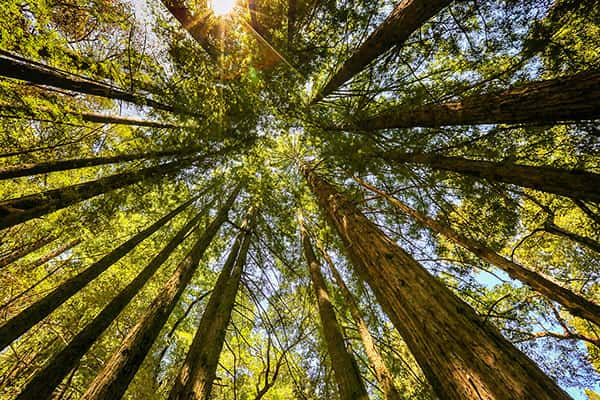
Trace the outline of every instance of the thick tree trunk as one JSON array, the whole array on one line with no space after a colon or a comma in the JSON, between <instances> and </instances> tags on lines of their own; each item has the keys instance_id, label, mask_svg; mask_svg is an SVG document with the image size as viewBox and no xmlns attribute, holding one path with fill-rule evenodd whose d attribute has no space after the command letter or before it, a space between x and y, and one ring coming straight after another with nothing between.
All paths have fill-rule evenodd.
<instances>
[{"instance_id":1,"label":"thick tree trunk","mask_svg":"<svg viewBox=\"0 0 600 400\"><path fill-rule=\"evenodd\" d=\"M252 208L242 225L242 229L234 243L213 290L183 365L168 398L170 400L209 400L213 382L216 377L216 370L234 305L250 244L254 222L256 210Z\"/></svg>"},{"instance_id":2,"label":"thick tree trunk","mask_svg":"<svg viewBox=\"0 0 600 400\"><path fill-rule=\"evenodd\" d=\"M402 400L402 397L398 391L394 383L393 377L385 364L383 359L369 331L366 323L353 295L348 288L333 262L324 249L321 248L321 252L327 263L349 309L352 317L355 323L365 349L366 354L373 371L386 400Z\"/></svg>"},{"instance_id":3,"label":"thick tree trunk","mask_svg":"<svg viewBox=\"0 0 600 400\"><path fill-rule=\"evenodd\" d=\"M381 196L391 204L412 217L435 232L442 234L451 241L467 249L485 261L497 267L507 273L512 278L520 281L551 300L557 302L574 315L583 318L600 326L600 306L553 282L541 275L505 258L486 246L461 234L429 217L413 209L394 197L357 178L354 178L360 185Z\"/></svg>"},{"instance_id":4,"label":"thick tree trunk","mask_svg":"<svg viewBox=\"0 0 600 400\"><path fill-rule=\"evenodd\" d=\"M398 105L374 117L356 121L351 125L340 128L344 130L354 130L358 129L367 131L384 129L420 127L434 127L460 125L511 123L551 123L565 121L576 121L600 118L600 71L587 71L570 76L523 84L505 91L468 97L461 101L417 106Z\"/></svg>"},{"instance_id":5,"label":"thick tree trunk","mask_svg":"<svg viewBox=\"0 0 600 400\"><path fill-rule=\"evenodd\" d=\"M115 87L107 84L80 77L53 69L53 68L18 57L13 57L2 54L0 57L0 76L8 77L41 85L55 87L85 94L98 96L116 100L123 100L141 106L148 106L153 108L170 112L178 111L173 107L136 94L126 92Z\"/></svg>"},{"instance_id":6,"label":"thick tree trunk","mask_svg":"<svg viewBox=\"0 0 600 400\"><path fill-rule=\"evenodd\" d=\"M57 257L81 243L82 239L75 239L58 247L49 253L46 254L27 265L27 269L32 270L37 267L44 264L49 261Z\"/></svg>"},{"instance_id":7,"label":"thick tree trunk","mask_svg":"<svg viewBox=\"0 0 600 400\"><path fill-rule=\"evenodd\" d=\"M78 363L80 359L100 336L106 330L133 298L179 245L183 242L187 234L199 221L208 210L205 209L187 223L143 270L80 332L72 339L66 347L52 358L32 379L18 396L17 400L35 400L50 399L54 390Z\"/></svg>"},{"instance_id":8,"label":"thick tree trunk","mask_svg":"<svg viewBox=\"0 0 600 400\"><path fill-rule=\"evenodd\" d=\"M360 72L369 64L394 46L402 46L409 36L435 15L452 2L451 0L401 0L384 22L375 29L371 34L349 58L316 96L312 103L317 102L330 94L355 75Z\"/></svg>"},{"instance_id":9,"label":"thick tree trunk","mask_svg":"<svg viewBox=\"0 0 600 400\"><path fill-rule=\"evenodd\" d=\"M502 182L577 199L595 202L600 202L600 174L581 170L569 170L550 167L521 165L507 162L496 162L466 159L461 157L446 157L438 154L418 153L405 153L397 151L391 151L375 155L389 162L414 163L421 164L433 169L450 171L485 179L492 182Z\"/></svg>"},{"instance_id":10,"label":"thick tree trunk","mask_svg":"<svg viewBox=\"0 0 600 400\"><path fill-rule=\"evenodd\" d=\"M556 225L551 221L547 221L544 225L544 231L555 235L564 237L582 245L587 247L592 250L600 253L600 243L594 240L584 236L573 233L561 228ZM600 312L598 312L598 317L600 320Z\"/></svg>"},{"instance_id":11,"label":"thick tree trunk","mask_svg":"<svg viewBox=\"0 0 600 400\"><path fill-rule=\"evenodd\" d=\"M2 201L0 203L0 230L50 213L96 196L108 192L131 185L140 181L155 178L163 178L176 171L185 165L192 163L193 159L189 158L185 160L177 160L164 164L146 168L133 172L125 172L101 178L97 180L78 184L62 188Z\"/></svg>"},{"instance_id":12,"label":"thick tree trunk","mask_svg":"<svg viewBox=\"0 0 600 400\"><path fill-rule=\"evenodd\" d=\"M203 255L222 225L227 219L228 214L240 190L239 186L229 197L188 254L180 263L171 278L165 283L145 314L131 330L118 349L107 362L83 395L80 400L107 400L120 399L139 368L182 293L192 278Z\"/></svg>"},{"instance_id":13,"label":"thick tree trunk","mask_svg":"<svg viewBox=\"0 0 600 400\"><path fill-rule=\"evenodd\" d=\"M325 281L320 270L320 264L315 255L307 232L300 216L299 222L304 253L307 262L312 285L314 289L322 328L322 332L328 352L337 384L341 400L354 400L359 399L368 400L368 396L361 377L359 368L353 356L348 350L340 327L336 317L334 308L331 302Z\"/></svg>"},{"instance_id":14,"label":"thick tree trunk","mask_svg":"<svg viewBox=\"0 0 600 400\"><path fill-rule=\"evenodd\" d=\"M333 228L337 231L356 270L370 286L382 307L400 333L437 394L440 398L452 400L478 399L483 400L550 400L569 399L568 395L540 370L538 366L506 340L497 330L482 320L471 307L456 296L408 254L399 247L362 214L351 202L306 166L301 166L302 170L320 206Z\"/></svg>"},{"instance_id":15,"label":"thick tree trunk","mask_svg":"<svg viewBox=\"0 0 600 400\"><path fill-rule=\"evenodd\" d=\"M210 25L208 24L209 10L204 7L198 7L200 13L194 14L186 5L184 0L161 0L170 13L179 21L182 26L207 53L214 59L216 59L218 55L218 50L213 44L210 39Z\"/></svg>"},{"instance_id":16,"label":"thick tree trunk","mask_svg":"<svg viewBox=\"0 0 600 400\"><path fill-rule=\"evenodd\" d=\"M41 299L24 310L0 326L0 351L47 316L53 311L124 256L141 242L157 231L178 214L190 205L196 199L193 198L167 214L150 226L134 236L105 256L77 275L65 281Z\"/></svg>"},{"instance_id":17,"label":"thick tree trunk","mask_svg":"<svg viewBox=\"0 0 600 400\"><path fill-rule=\"evenodd\" d=\"M34 242L8 254L0 259L0 269L32 253L57 239L57 237L52 235L48 235Z\"/></svg>"}]
</instances>

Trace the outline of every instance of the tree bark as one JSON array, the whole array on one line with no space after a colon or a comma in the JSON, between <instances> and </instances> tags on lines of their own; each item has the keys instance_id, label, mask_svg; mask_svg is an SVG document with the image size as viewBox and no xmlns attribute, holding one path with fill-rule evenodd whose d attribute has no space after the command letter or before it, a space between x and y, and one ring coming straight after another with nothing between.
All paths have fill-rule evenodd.
<instances>
[{"instance_id":1,"label":"tree bark","mask_svg":"<svg viewBox=\"0 0 600 400\"><path fill-rule=\"evenodd\" d=\"M353 178L361 185L371 191L381 196L394 206L415 219L435 232L443 235L449 240L470 251L483 260L497 267L507 273L511 278L521 281L549 299L558 303L574 315L583 318L600 326L600 306L553 282L541 275L505 258L483 244L469 238L413 209L396 198L376 188L357 177Z\"/></svg>"},{"instance_id":2,"label":"tree bark","mask_svg":"<svg viewBox=\"0 0 600 400\"><path fill-rule=\"evenodd\" d=\"M81 331L69 342L67 346L52 358L33 378L25 387L17 397L18 400L33 400L50 399L55 389L69 373L79 363L80 359L118 316L131 300L143 287L165 261L169 258L171 254L184 240L187 234L199 221L211 205L204 209L188 222L184 226L143 270Z\"/></svg>"},{"instance_id":3,"label":"tree bark","mask_svg":"<svg viewBox=\"0 0 600 400\"><path fill-rule=\"evenodd\" d=\"M346 347L345 340L336 317L334 308L331 302L324 278L320 269L320 264L315 255L307 232L304 226L301 215L299 215L299 223L302 239L302 244L317 302L322 329L323 337L325 341L340 395L340 400L354 400L359 399L368 400L368 396L361 377L359 368L353 356Z\"/></svg>"},{"instance_id":4,"label":"tree bark","mask_svg":"<svg viewBox=\"0 0 600 400\"><path fill-rule=\"evenodd\" d=\"M203 255L222 225L227 219L228 212L231 208L240 190L239 186L232 193L188 254L179 264L176 270L169 280L164 284L158 295L153 301L144 315L132 329L122 343L120 347L105 364L103 369L96 377L80 400L111 400L121 398L132 380L170 314L176 305L179 298L192 278Z\"/></svg>"},{"instance_id":5,"label":"tree bark","mask_svg":"<svg viewBox=\"0 0 600 400\"><path fill-rule=\"evenodd\" d=\"M170 400L209 400L213 382L216 377L216 370L234 305L250 244L254 222L256 210L251 208L242 226L242 230L237 237L214 287L183 365L168 398Z\"/></svg>"},{"instance_id":6,"label":"tree bark","mask_svg":"<svg viewBox=\"0 0 600 400\"><path fill-rule=\"evenodd\" d=\"M0 351L47 316L58 307L119 260L140 243L157 231L178 214L190 205L196 198L192 198L164 216L147 228L137 234L105 256L77 275L65 281L44 297L4 323L0 327Z\"/></svg>"},{"instance_id":7,"label":"tree bark","mask_svg":"<svg viewBox=\"0 0 600 400\"><path fill-rule=\"evenodd\" d=\"M571 198L595 202L600 202L600 174L582 170L569 170L543 166L531 166L515 164L511 162L496 162L468 159L460 157L450 157L429 153L405 153L393 150L388 152L378 154L374 156L390 162L411 163L421 164L433 169L450 171L487 180L493 182L501 182L534 189Z\"/></svg>"},{"instance_id":8,"label":"tree bark","mask_svg":"<svg viewBox=\"0 0 600 400\"><path fill-rule=\"evenodd\" d=\"M354 130L358 129L368 131L384 129L486 124L511 123L552 123L564 121L576 121L600 118L600 71L591 70L569 76L523 84L505 91L468 97L461 101L415 106L398 105L384 111L379 115L354 122L347 126L333 129Z\"/></svg>"},{"instance_id":9,"label":"tree bark","mask_svg":"<svg viewBox=\"0 0 600 400\"><path fill-rule=\"evenodd\" d=\"M52 235L48 235L44 237L33 242L28 245L24 246L16 251L14 251L5 256L0 259L0 269L32 253L57 239L57 237Z\"/></svg>"},{"instance_id":10,"label":"tree bark","mask_svg":"<svg viewBox=\"0 0 600 400\"><path fill-rule=\"evenodd\" d=\"M52 251L37 259L31 263L27 265L27 269L32 270L37 267L44 264L49 261L57 257L81 243L82 239L75 239L71 241L60 246Z\"/></svg>"},{"instance_id":11,"label":"tree bark","mask_svg":"<svg viewBox=\"0 0 600 400\"><path fill-rule=\"evenodd\" d=\"M477 399L484 400L524 400L528 399L545 400L569 399L568 395L540 370L538 366L506 340L497 330L482 320L469 305L462 301L364 216L351 202L304 164L301 168L322 210L330 223L340 236L353 265L362 278L370 285L379 303L403 338L428 379L438 397L451 400Z\"/></svg>"},{"instance_id":12,"label":"tree bark","mask_svg":"<svg viewBox=\"0 0 600 400\"><path fill-rule=\"evenodd\" d=\"M403 400L394 383L393 377L387 367L379 350L376 345L355 299L342 278L335 265L325 250L321 248L321 252L328 265L337 284L341 291L346 304L355 323L367 356L379 385L383 393L385 400Z\"/></svg>"},{"instance_id":13,"label":"tree bark","mask_svg":"<svg viewBox=\"0 0 600 400\"><path fill-rule=\"evenodd\" d=\"M157 109L170 112L178 112L175 108L136 94L126 92L113 86L60 71L44 65L30 61L20 57L9 56L5 54L0 54L0 76L8 77L41 85L55 87L85 94L98 96L115 100L123 100L141 106L148 106Z\"/></svg>"},{"instance_id":14,"label":"tree bark","mask_svg":"<svg viewBox=\"0 0 600 400\"><path fill-rule=\"evenodd\" d=\"M412 33L418 29L431 18L452 2L451 0L401 0L400 2L382 24L378 26L333 76L311 102L315 103L327 96L362 70L369 64L394 46L402 46Z\"/></svg>"}]
</instances>

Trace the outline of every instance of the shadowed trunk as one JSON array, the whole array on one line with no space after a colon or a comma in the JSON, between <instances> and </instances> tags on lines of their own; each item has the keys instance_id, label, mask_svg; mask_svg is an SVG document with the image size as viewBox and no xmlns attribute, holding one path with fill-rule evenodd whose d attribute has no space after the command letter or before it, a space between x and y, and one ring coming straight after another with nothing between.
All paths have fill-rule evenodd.
<instances>
[{"instance_id":1,"label":"shadowed trunk","mask_svg":"<svg viewBox=\"0 0 600 400\"><path fill-rule=\"evenodd\" d=\"M323 335L340 395L340 400L352 400L359 399L368 400L368 396L361 377L359 368L353 356L347 348L342 332L336 317L334 308L330 300L326 284L320 269L320 264L315 255L309 238L300 215L298 216L304 253L308 266L309 272L317 303Z\"/></svg>"},{"instance_id":2,"label":"shadowed trunk","mask_svg":"<svg viewBox=\"0 0 600 400\"><path fill-rule=\"evenodd\" d=\"M0 326L0 351L47 316L58 307L119 260L140 243L157 231L178 214L190 205L195 199L193 198L161 218L150 226L134 236L105 256L77 275L65 281L45 296Z\"/></svg>"},{"instance_id":3,"label":"shadowed trunk","mask_svg":"<svg viewBox=\"0 0 600 400\"><path fill-rule=\"evenodd\" d=\"M556 225L550 220L544 224L543 231L559 236L561 236L587 247L592 250L600 253L600 243L591 239L587 237L570 232ZM597 313L600 320L600 308ZM596 322L599 326L600 323Z\"/></svg>"},{"instance_id":4,"label":"shadowed trunk","mask_svg":"<svg viewBox=\"0 0 600 400\"><path fill-rule=\"evenodd\" d=\"M337 231L356 270L372 289L378 301L407 344L439 398L453 400L475 399L488 400L531 400L566 400L570 397L541 371L538 366L509 342L494 328L482 320L469 305L462 301L393 241L387 237L355 207L353 203L311 170L304 164L301 169L322 210L333 229Z\"/></svg>"},{"instance_id":5,"label":"shadowed trunk","mask_svg":"<svg viewBox=\"0 0 600 400\"><path fill-rule=\"evenodd\" d=\"M228 212L231 208L239 192L240 186L232 193L184 259L180 263L170 279L163 285L158 295L149 306L148 310L131 330L118 349L107 362L83 395L80 400L109 400L118 399L122 397L175 306L179 298L191 280L203 255L222 225L227 219Z\"/></svg>"},{"instance_id":6,"label":"shadowed trunk","mask_svg":"<svg viewBox=\"0 0 600 400\"><path fill-rule=\"evenodd\" d=\"M32 253L57 239L57 236L48 235L28 245L24 246L17 250L12 252L5 256L0 259L0 269Z\"/></svg>"},{"instance_id":7,"label":"shadowed trunk","mask_svg":"<svg viewBox=\"0 0 600 400\"><path fill-rule=\"evenodd\" d=\"M39 258L35 260L31 263L26 265L27 269L32 270L37 267L44 264L49 261L57 257L81 243L82 239L75 239L58 247L52 251Z\"/></svg>"},{"instance_id":8,"label":"shadowed trunk","mask_svg":"<svg viewBox=\"0 0 600 400\"><path fill-rule=\"evenodd\" d=\"M187 7L184 0L160 0L171 14L179 21L182 26L207 53L215 60L218 56L218 50L214 45L210 39L210 34L209 17L210 11L205 7L196 7L201 12L195 14Z\"/></svg>"}]
</instances>

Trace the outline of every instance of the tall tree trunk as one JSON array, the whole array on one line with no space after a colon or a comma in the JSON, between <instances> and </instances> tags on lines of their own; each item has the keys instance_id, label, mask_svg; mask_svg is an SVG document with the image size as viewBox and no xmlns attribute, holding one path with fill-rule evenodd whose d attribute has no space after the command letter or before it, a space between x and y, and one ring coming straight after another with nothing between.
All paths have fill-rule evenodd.
<instances>
[{"instance_id":1,"label":"tall tree trunk","mask_svg":"<svg viewBox=\"0 0 600 400\"><path fill-rule=\"evenodd\" d=\"M33 242L28 245L22 247L16 251L11 252L0 259L0 269L32 253L57 239L57 237L52 235L48 235L44 237Z\"/></svg>"},{"instance_id":2,"label":"tall tree trunk","mask_svg":"<svg viewBox=\"0 0 600 400\"><path fill-rule=\"evenodd\" d=\"M140 232L80 273L64 282L57 287L44 297L4 323L0 327L0 351L43 319L81 289L133 249L141 242L157 231L178 214L190 205L196 198L192 198L164 216L144 230Z\"/></svg>"},{"instance_id":3,"label":"tall tree trunk","mask_svg":"<svg viewBox=\"0 0 600 400\"><path fill-rule=\"evenodd\" d=\"M361 185L371 191L381 196L391 204L412 217L435 232L442 234L451 241L469 250L483 260L499 268L508 274L512 278L526 284L549 299L560 304L574 315L588 320L600 326L600 306L553 282L541 275L505 258L483 244L469 238L425 215L413 209L396 198L376 188L357 177L353 178Z\"/></svg>"},{"instance_id":4,"label":"tall tree trunk","mask_svg":"<svg viewBox=\"0 0 600 400\"><path fill-rule=\"evenodd\" d=\"M82 239L75 239L71 241L60 246L48 253L42 256L31 263L27 265L27 269L32 270L37 267L44 264L49 261L57 257L81 243Z\"/></svg>"},{"instance_id":5,"label":"tall tree trunk","mask_svg":"<svg viewBox=\"0 0 600 400\"><path fill-rule=\"evenodd\" d=\"M384 395L384 400L401 400L402 398L394 383L393 377L385 364L383 359L369 331L366 323L354 297L346 285L342 277L335 266L335 265L325 250L319 246L321 252L329 267L336 282L341 291L346 304L356 325L368 359L374 372L375 376Z\"/></svg>"},{"instance_id":6,"label":"tall tree trunk","mask_svg":"<svg viewBox=\"0 0 600 400\"><path fill-rule=\"evenodd\" d=\"M364 216L349 200L305 165L301 168L320 206L333 228L337 231L356 270L372 289L379 303L403 338L438 396L443 399L456 400L474 399L487 400L523 400L527 399L546 400L570 399L568 395L540 370L538 366L506 340L496 329L483 321L470 306L462 301Z\"/></svg>"},{"instance_id":7,"label":"tall tree trunk","mask_svg":"<svg viewBox=\"0 0 600 400\"><path fill-rule=\"evenodd\" d=\"M60 71L36 62L15 56L10 56L5 53L0 55L0 76L8 77L41 85L55 87L89 95L93 95L116 100L123 100L141 106L148 106L157 109L170 112L178 111L173 107L136 94L126 92L113 86Z\"/></svg>"},{"instance_id":8,"label":"tall tree trunk","mask_svg":"<svg viewBox=\"0 0 600 400\"><path fill-rule=\"evenodd\" d=\"M242 230L237 237L214 287L183 365L168 398L170 400L209 400L213 382L216 377L216 370L234 305L250 244L255 217L256 209L251 209L242 226Z\"/></svg>"},{"instance_id":9,"label":"tall tree trunk","mask_svg":"<svg viewBox=\"0 0 600 400\"><path fill-rule=\"evenodd\" d=\"M322 328L322 332L330 359L337 384L341 400L352 400L359 399L368 400L368 396L361 377L359 368L353 356L346 347L345 340L335 314L334 308L331 302L325 281L320 270L320 264L315 255L307 232L302 220L302 215L298 217L302 240L304 254L307 262L312 285L314 289Z\"/></svg>"},{"instance_id":10,"label":"tall tree trunk","mask_svg":"<svg viewBox=\"0 0 600 400\"><path fill-rule=\"evenodd\" d=\"M237 187L231 194L185 258L180 262L176 270L168 281L164 284L159 293L137 324L131 329L119 348L105 364L103 369L96 377L80 400L107 400L120 399L125 392L173 309L182 293L192 278L201 258L222 225L227 219L228 214L241 188Z\"/></svg>"},{"instance_id":11,"label":"tall tree trunk","mask_svg":"<svg viewBox=\"0 0 600 400\"><path fill-rule=\"evenodd\" d=\"M313 103L317 102L330 94L355 75L360 72L369 64L394 46L402 46L412 33L418 29L431 18L452 2L451 0L401 0L400 2L382 24L378 26L333 76L315 97Z\"/></svg>"},{"instance_id":12,"label":"tall tree trunk","mask_svg":"<svg viewBox=\"0 0 600 400\"><path fill-rule=\"evenodd\" d=\"M177 160L164 164L146 168L133 172L129 171L101 178L97 180L78 184L62 188L2 201L0 205L0 230L16 225L34 218L42 216L96 196L108 192L131 185L140 181L155 178L163 178L175 172L187 164L193 163L193 159L189 158L185 160Z\"/></svg>"},{"instance_id":13,"label":"tall tree trunk","mask_svg":"<svg viewBox=\"0 0 600 400\"><path fill-rule=\"evenodd\" d=\"M52 358L33 378L21 392L16 399L23 400L29 399L33 400L50 399L54 390L71 370L79 363L80 359L100 336L106 330L133 298L179 245L184 241L188 232L195 226L210 207L210 205L187 222L184 226L158 254L107 306L81 331L72 339L66 347Z\"/></svg>"},{"instance_id":14,"label":"tall tree trunk","mask_svg":"<svg viewBox=\"0 0 600 400\"><path fill-rule=\"evenodd\" d=\"M544 225L543 230L547 232L555 235L564 237L580 244L587 247L592 250L600 253L600 243L592 239L566 230L554 224L552 221L548 220ZM598 312L599 317L600 319L600 312Z\"/></svg>"},{"instance_id":15,"label":"tall tree trunk","mask_svg":"<svg viewBox=\"0 0 600 400\"><path fill-rule=\"evenodd\" d=\"M600 118L600 71L591 70L569 76L523 84L505 91L468 97L461 101L415 106L399 105L384 111L379 115L354 122L350 125L340 128L346 130L360 129L368 131L382 129L421 127L433 127L461 125L511 123L550 123L564 121L575 121Z\"/></svg>"},{"instance_id":16,"label":"tall tree trunk","mask_svg":"<svg viewBox=\"0 0 600 400\"><path fill-rule=\"evenodd\" d=\"M582 170L570 170L541 166L531 166L515 164L511 162L496 162L468 159L460 157L450 157L429 153L405 153L397 151L390 151L374 155L389 162L412 163L422 164L434 169L450 171L485 179L492 182L502 182L577 199L595 202L600 202L600 174Z\"/></svg>"}]
</instances>

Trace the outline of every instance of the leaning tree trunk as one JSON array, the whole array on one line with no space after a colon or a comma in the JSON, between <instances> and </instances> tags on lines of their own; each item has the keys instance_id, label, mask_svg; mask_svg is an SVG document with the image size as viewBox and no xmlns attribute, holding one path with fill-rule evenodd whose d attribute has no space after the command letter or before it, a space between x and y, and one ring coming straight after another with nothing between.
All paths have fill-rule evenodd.
<instances>
[{"instance_id":1,"label":"leaning tree trunk","mask_svg":"<svg viewBox=\"0 0 600 400\"><path fill-rule=\"evenodd\" d=\"M401 400L402 398L394 383L393 377L385 364L384 360L369 331L366 323L355 299L343 280L334 263L324 249L320 248L321 252L328 265L337 284L341 291L346 304L355 323L362 342L364 346L367 357L375 374L375 376L384 395L384 400Z\"/></svg>"},{"instance_id":2,"label":"leaning tree trunk","mask_svg":"<svg viewBox=\"0 0 600 400\"><path fill-rule=\"evenodd\" d=\"M411 163L421 164L433 169L450 171L480 178L493 182L501 182L534 189L576 199L596 202L600 202L600 174L582 170L570 170L541 166L531 166L515 164L511 162L496 162L466 159L461 157L448 157L431 153L405 153L397 151L389 151L372 155L390 162Z\"/></svg>"},{"instance_id":3,"label":"leaning tree trunk","mask_svg":"<svg viewBox=\"0 0 600 400\"><path fill-rule=\"evenodd\" d=\"M334 308L330 300L328 291L320 269L320 264L315 255L307 232L304 226L301 215L299 221L303 248L316 298L322 329L323 335L340 395L340 400L353 400L358 399L368 400L368 396L361 377L359 368L353 356L347 349L343 335L336 317Z\"/></svg>"},{"instance_id":4,"label":"leaning tree trunk","mask_svg":"<svg viewBox=\"0 0 600 400\"><path fill-rule=\"evenodd\" d=\"M569 76L523 84L505 91L468 97L461 101L415 106L399 105L386 110L376 116L356 121L349 125L332 129L354 130L358 129L367 131L384 129L420 127L434 127L460 125L511 123L549 123L565 121L576 121L600 118L600 71L591 70Z\"/></svg>"},{"instance_id":5,"label":"leaning tree trunk","mask_svg":"<svg viewBox=\"0 0 600 400\"><path fill-rule=\"evenodd\" d=\"M89 95L93 95L116 100L123 100L141 106L146 106L170 112L176 112L176 108L136 94L129 93L110 85L60 71L36 62L15 56L10 56L4 53L0 55L0 76L8 77L41 85L55 87Z\"/></svg>"},{"instance_id":6,"label":"leaning tree trunk","mask_svg":"<svg viewBox=\"0 0 600 400\"><path fill-rule=\"evenodd\" d=\"M356 270L373 290L378 301L401 335L437 394L440 398L452 400L478 399L485 400L523 400L527 399L548 400L570 399L568 395L540 370L538 366L509 342L493 327L483 321L470 306L462 301L370 221L344 196L305 165L301 169L322 210L332 226L338 233Z\"/></svg>"},{"instance_id":7,"label":"leaning tree trunk","mask_svg":"<svg viewBox=\"0 0 600 400\"><path fill-rule=\"evenodd\" d=\"M553 282L541 275L505 258L483 244L458 233L454 230L415 210L394 197L374 187L361 179L354 178L360 185L381 196L391 204L412 217L435 232L442 234L451 241L469 250L483 260L499 268L508 274L511 278L521 281L549 299L558 303L574 315L583 318L600 326L600 306Z\"/></svg>"},{"instance_id":8,"label":"leaning tree trunk","mask_svg":"<svg viewBox=\"0 0 600 400\"><path fill-rule=\"evenodd\" d=\"M192 198L164 216L147 228L140 232L80 273L64 282L42 298L0 326L0 351L47 316L58 307L119 260L140 243L157 231L178 214L190 205L196 198Z\"/></svg>"},{"instance_id":9,"label":"leaning tree trunk","mask_svg":"<svg viewBox=\"0 0 600 400\"><path fill-rule=\"evenodd\" d=\"M0 230L13 226L31 219L39 217L107 192L128 186L143 180L154 178L162 178L193 162L193 159L189 158L184 160L177 160L164 164L146 168L133 172L125 172L101 178L97 180L78 184L62 188L2 201L0 205Z\"/></svg>"},{"instance_id":10,"label":"leaning tree trunk","mask_svg":"<svg viewBox=\"0 0 600 400\"><path fill-rule=\"evenodd\" d=\"M205 7L200 7L196 8L203 14L194 14L186 5L184 0L161 0L170 13L179 21L182 26L207 53L215 60L218 56L218 50L213 44L210 39L210 33L209 10Z\"/></svg>"},{"instance_id":11,"label":"leaning tree trunk","mask_svg":"<svg viewBox=\"0 0 600 400\"><path fill-rule=\"evenodd\" d=\"M10 253L0 259L0 269L32 253L57 239L56 236L49 235L37 240L30 244L22 247L16 251Z\"/></svg>"},{"instance_id":12,"label":"leaning tree trunk","mask_svg":"<svg viewBox=\"0 0 600 400\"><path fill-rule=\"evenodd\" d=\"M42 256L30 263L26 265L27 270L32 270L59 256L81 243L82 239L75 239L58 247L49 253Z\"/></svg>"},{"instance_id":13,"label":"leaning tree trunk","mask_svg":"<svg viewBox=\"0 0 600 400\"><path fill-rule=\"evenodd\" d=\"M163 326L176 305L179 298L192 278L205 251L207 249L223 223L227 220L228 212L232 207L239 192L239 186L229 197L188 254L179 264L176 270L168 281L163 285L158 295L149 306L148 310L135 326L131 329L119 348L105 364L103 369L96 377L80 400L107 400L120 399L138 370Z\"/></svg>"},{"instance_id":14,"label":"leaning tree trunk","mask_svg":"<svg viewBox=\"0 0 600 400\"><path fill-rule=\"evenodd\" d=\"M66 347L52 358L33 378L21 392L17 398L19 400L33 400L50 399L55 389L69 373L79 363L80 359L118 316L136 294L140 292L146 283L169 257L174 250L183 242L187 234L199 221L209 209L204 209L188 222L184 226L145 268L81 331L70 341Z\"/></svg>"},{"instance_id":15,"label":"leaning tree trunk","mask_svg":"<svg viewBox=\"0 0 600 400\"><path fill-rule=\"evenodd\" d=\"M183 365L168 398L170 400L209 400L213 382L216 377L216 370L234 305L250 244L256 209L252 208L242 225L242 230L237 237L214 287Z\"/></svg>"},{"instance_id":16,"label":"leaning tree trunk","mask_svg":"<svg viewBox=\"0 0 600 400\"><path fill-rule=\"evenodd\" d=\"M551 221L547 221L544 225L543 230L546 232L569 239L592 250L600 253L600 243L592 239L566 230L556 225ZM600 319L600 312L599 317Z\"/></svg>"},{"instance_id":17,"label":"leaning tree trunk","mask_svg":"<svg viewBox=\"0 0 600 400\"><path fill-rule=\"evenodd\" d=\"M350 57L314 98L313 103L319 101L330 94L355 75L360 72L369 64L394 46L402 46L412 33L418 29L431 18L452 2L451 0L402 0L382 24L377 27L371 34Z\"/></svg>"}]
</instances>

